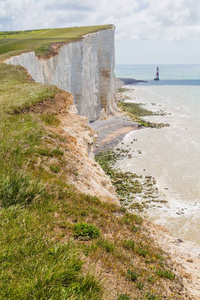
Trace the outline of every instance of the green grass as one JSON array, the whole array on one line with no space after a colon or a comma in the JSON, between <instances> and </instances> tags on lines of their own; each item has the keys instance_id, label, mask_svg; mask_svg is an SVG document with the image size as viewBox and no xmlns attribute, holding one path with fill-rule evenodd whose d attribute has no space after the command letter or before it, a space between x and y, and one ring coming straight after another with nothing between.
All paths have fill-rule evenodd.
<instances>
[{"instance_id":1,"label":"green grass","mask_svg":"<svg viewBox=\"0 0 200 300\"><path fill-rule=\"evenodd\" d=\"M0 174L0 299L19 300L38 299L101 300L110 298L114 300L118 299L136 298L144 299L149 290L155 290L162 300L169 290L181 291L181 282L177 276L173 280L169 280L167 274L174 274L169 257L156 247L143 226L142 217L128 213L125 209L106 202L102 202L97 198L79 192L72 186L67 184L69 171L74 172L71 163L71 147L64 134L58 133L58 125L54 118L38 115L28 110L22 111L27 107L47 99L55 94L58 89L39 85L30 81L27 74L20 68L1 64L0 69L4 74L0 83L0 154L1 167ZM145 257L138 252L140 248L149 250ZM152 292L147 299L157 299ZM179 296L177 292L173 299L178 300ZM140 274L138 278L133 272ZM149 280L151 276L155 281Z\"/></svg>"},{"instance_id":2,"label":"green grass","mask_svg":"<svg viewBox=\"0 0 200 300\"><path fill-rule=\"evenodd\" d=\"M55 181L59 166L62 162L64 151L57 147L59 137L55 136L53 145L48 145L43 141L47 139L46 124L46 116L42 122L40 117L35 114L25 113L19 113L27 104L31 105L45 100L54 95L57 89L29 82L29 78L22 68L12 67L1 64L0 99L1 103L0 118L0 159L1 163L0 174L0 225L1 229L0 236L1 245L0 258L0 299L84 299L102 299L103 290L100 280L88 271L83 271L84 262L80 258L80 251L74 243L66 240L65 242L55 238L55 225L58 220L51 214L59 210L59 199L66 200L76 197L76 192L68 188L64 182ZM53 168L49 161L50 172L44 169L45 159L53 159L56 164ZM45 153L50 155L44 158Z\"/></svg>"},{"instance_id":3,"label":"green grass","mask_svg":"<svg viewBox=\"0 0 200 300\"><path fill-rule=\"evenodd\" d=\"M44 85L37 83L32 82L23 68L18 66L7 65L0 62L0 113L19 113L22 108L28 108L37 103L48 99L52 99L55 95L58 90L55 86L50 86Z\"/></svg>"},{"instance_id":4,"label":"green grass","mask_svg":"<svg viewBox=\"0 0 200 300\"><path fill-rule=\"evenodd\" d=\"M49 53L49 47L52 43L67 42L72 41L79 40L86 34L106 29L111 28L111 25L102 25L98 26L74 27L68 28L46 29L36 30L0 32L0 57L5 58L4 54L10 55L14 55L29 51L34 51L38 55L44 55Z\"/></svg>"},{"instance_id":5,"label":"green grass","mask_svg":"<svg viewBox=\"0 0 200 300\"><path fill-rule=\"evenodd\" d=\"M1 176L0 183L0 192L1 206L4 207L8 207L12 205L16 205L19 204L20 206L24 206L29 204L34 201L36 201L37 198L41 198L44 193L45 195L45 192L44 187L40 185L41 184L34 180L29 176L25 174L18 173L14 173L10 172L7 176L3 175Z\"/></svg>"},{"instance_id":6,"label":"green grass","mask_svg":"<svg viewBox=\"0 0 200 300\"><path fill-rule=\"evenodd\" d=\"M102 288L100 282L92 274L88 273L83 274L83 261L79 259L80 254L76 246L71 242L60 243L53 240L53 234L49 234L53 228L53 219L49 211L49 206L52 202L46 202L38 206L33 206L25 209L15 206L5 210L1 209L1 250L0 259L1 263L0 282L0 299L78 299L101 299L102 295Z\"/></svg>"}]
</instances>

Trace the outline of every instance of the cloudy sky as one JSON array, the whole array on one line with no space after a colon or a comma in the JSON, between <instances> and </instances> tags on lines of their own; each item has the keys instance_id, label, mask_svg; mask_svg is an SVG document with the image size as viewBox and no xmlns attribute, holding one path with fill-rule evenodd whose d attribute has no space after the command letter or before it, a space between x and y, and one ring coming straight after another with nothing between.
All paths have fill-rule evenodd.
<instances>
[{"instance_id":1,"label":"cloudy sky","mask_svg":"<svg viewBox=\"0 0 200 300\"><path fill-rule=\"evenodd\" d=\"M0 0L0 31L63 27L105 24L114 24L116 27L116 62L123 64L137 64L186 63L200 63L200 0Z\"/></svg>"}]
</instances>

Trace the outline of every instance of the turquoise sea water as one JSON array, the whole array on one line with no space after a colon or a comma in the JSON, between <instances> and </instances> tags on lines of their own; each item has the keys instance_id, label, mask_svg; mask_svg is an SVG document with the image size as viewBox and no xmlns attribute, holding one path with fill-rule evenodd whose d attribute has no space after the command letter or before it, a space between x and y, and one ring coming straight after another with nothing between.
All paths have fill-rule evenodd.
<instances>
[{"instance_id":1,"label":"turquoise sea water","mask_svg":"<svg viewBox=\"0 0 200 300\"><path fill-rule=\"evenodd\" d=\"M180 80L178 81L184 80L188 81L189 84L191 79L193 81L197 80L200 84L200 64L198 65L159 65L159 69L160 77L161 81L166 80ZM115 72L117 78L133 78L139 80L146 80L150 81L154 79L155 78L157 65L116 65ZM158 83L158 82L154 84L162 84L162 82Z\"/></svg>"},{"instance_id":2,"label":"turquoise sea water","mask_svg":"<svg viewBox=\"0 0 200 300\"><path fill-rule=\"evenodd\" d=\"M151 175L155 177L158 187L168 202L165 206L155 208L149 217L157 223L166 226L177 237L196 242L200 245L200 237L199 233L200 227L200 65L160 65L160 81L156 82L152 80L155 76L157 66L150 65L122 66L116 66L116 77L123 77L145 80L149 82L136 85L130 85L131 92L127 92L130 101L141 103L148 109L166 111L166 116L147 117L150 121L167 123L171 126L160 129L145 129L128 134L125 138L123 146L130 148L133 152L133 157L124 159L119 163L119 167L124 171L131 171L143 175ZM142 155L134 155L139 149ZM131 143L132 139L136 139L138 143Z\"/></svg>"}]
</instances>

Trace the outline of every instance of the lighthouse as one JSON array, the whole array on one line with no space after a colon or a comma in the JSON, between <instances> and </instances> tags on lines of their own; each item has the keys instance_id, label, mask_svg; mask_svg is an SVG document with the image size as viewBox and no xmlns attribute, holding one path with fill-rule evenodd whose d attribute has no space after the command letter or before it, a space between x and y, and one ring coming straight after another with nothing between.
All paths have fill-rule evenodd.
<instances>
[{"instance_id":1,"label":"lighthouse","mask_svg":"<svg viewBox=\"0 0 200 300\"><path fill-rule=\"evenodd\" d=\"M158 81L159 79L159 67L157 65L156 78L153 79Z\"/></svg>"}]
</instances>

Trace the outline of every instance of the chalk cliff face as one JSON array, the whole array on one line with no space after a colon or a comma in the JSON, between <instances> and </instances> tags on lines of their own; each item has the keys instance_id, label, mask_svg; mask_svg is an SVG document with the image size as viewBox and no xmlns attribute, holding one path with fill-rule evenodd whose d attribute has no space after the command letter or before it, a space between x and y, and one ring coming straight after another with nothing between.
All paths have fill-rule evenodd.
<instances>
[{"instance_id":1,"label":"chalk cliff face","mask_svg":"<svg viewBox=\"0 0 200 300\"><path fill-rule=\"evenodd\" d=\"M36 82L55 85L60 88L73 94L79 114L88 117L89 121L92 121L106 114L114 114L116 110L115 87L114 66L115 62L114 39L114 27L112 28L85 35L82 40L68 43L63 45L57 49L57 54L50 57L42 58L37 57L34 52L23 53L23 54L9 58L6 62L10 64L20 65L27 69L28 72Z\"/></svg>"}]
</instances>

